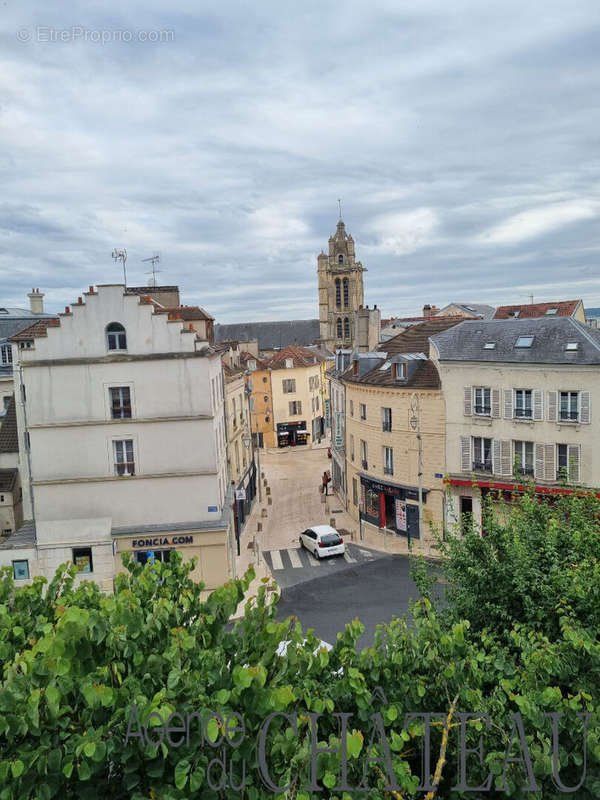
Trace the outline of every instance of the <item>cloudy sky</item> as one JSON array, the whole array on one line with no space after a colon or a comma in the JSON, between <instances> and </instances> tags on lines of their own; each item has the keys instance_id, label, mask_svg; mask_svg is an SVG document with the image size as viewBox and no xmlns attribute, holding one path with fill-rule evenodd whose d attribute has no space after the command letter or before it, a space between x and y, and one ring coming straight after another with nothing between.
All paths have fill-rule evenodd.
<instances>
[{"instance_id":1,"label":"cloudy sky","mask_svg":"<svg viewBox=\"0 0 600 800\"><path fill-rule=\"evenodd\" d=\"M180 285L185 302L202 304L221 322L317 317L316 257L335 228L338 198L342 198L343 216L366 268L365 301L378 304L386 315L416 314L424 303L470 302L503 303L582 297L588 306L600 306L600 109L600 6L598 1L375 0L356 2L218 2L111 0L44 4L21 0L0 0L0 305L23 305L32 285L46 292L47 310L60 310L90 284L119 281L122 272L110 257L114 247L127 247L129 284L147 283L145 257L160 252L163 283Z\"/></svg>"}]
</instances>

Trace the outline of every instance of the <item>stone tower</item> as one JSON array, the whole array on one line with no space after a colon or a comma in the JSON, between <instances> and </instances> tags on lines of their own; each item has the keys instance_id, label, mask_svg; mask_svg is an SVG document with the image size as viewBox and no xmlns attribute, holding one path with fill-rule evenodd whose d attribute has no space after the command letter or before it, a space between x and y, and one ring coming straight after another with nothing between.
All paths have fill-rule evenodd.
<instances>
[{"instance_id":1,"label":"stone tower","mask_svg":"<svg viewBox=\"0 0 600 800\"><path fill-rule=\"evenodd\" d=\"M340 217L335 234L329 238L328 255L322 252L318 257L318 277L320 342L333 351L340 348L353 349L358 346L357 337L357 312L363 305L363 273L365 269L355 258L354 240L346 231L344 223Z\"/></svg>"}]
</instances>

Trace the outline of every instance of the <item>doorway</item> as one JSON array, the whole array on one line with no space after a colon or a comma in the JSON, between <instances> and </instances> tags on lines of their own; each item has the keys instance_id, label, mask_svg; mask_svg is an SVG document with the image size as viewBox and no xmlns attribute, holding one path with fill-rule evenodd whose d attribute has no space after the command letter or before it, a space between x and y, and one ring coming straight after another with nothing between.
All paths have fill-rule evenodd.
<instances>
[{"instance_id":1,"label":"doorway","mask_svg":"<svg viewBox=\"0 0 600 800\"><path fill-rule=\"evenodd\" d=\"M473 502L471 497L460 496L460 527L463 535L473 530Z\"/></svg>"}]
</instances>

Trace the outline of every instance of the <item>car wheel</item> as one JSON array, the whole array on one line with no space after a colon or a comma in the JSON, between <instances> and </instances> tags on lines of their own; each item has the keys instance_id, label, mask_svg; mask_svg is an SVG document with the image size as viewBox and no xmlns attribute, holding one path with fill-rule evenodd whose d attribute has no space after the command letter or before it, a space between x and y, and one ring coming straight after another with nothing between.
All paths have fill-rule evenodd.
<instances>
[{"instance_id":1,"label":"car wheel","mask_svg":"<svg viewBox=\"0 0 600 800\"><path fill-rule=\"evenodd\" d=\"M304 542L301 536L300 535L299 540L301 548L303 548L305 547Z\"/></svg>"},{"instance_id":2,"label":"car wheel","mask_svg":"<svg viewBox=\"0 0 600 800\"><path fill-rule=\"evenodd\" d=\"M318 561L320 558L319 553L317 549L315 549L314 552L314 556Z\"/></svg>"}]
</instances>

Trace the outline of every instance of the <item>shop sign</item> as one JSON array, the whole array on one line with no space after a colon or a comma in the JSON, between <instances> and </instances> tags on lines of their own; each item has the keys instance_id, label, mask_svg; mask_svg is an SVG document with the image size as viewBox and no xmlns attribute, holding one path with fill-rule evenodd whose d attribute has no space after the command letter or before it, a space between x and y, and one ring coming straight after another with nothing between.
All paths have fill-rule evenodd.
<instances>
[{"instance_id":1,"label":"shop sign","mask_svg":"<svg viewBox=\"0 0 600 800\"><path fill-rule=\"evenodd\" d=\"M403 500L396 499L395 502L396 529L400 531L407 532L407 521L406 504Z\"/></svg>"},{"instance_id":2,"label":"shop sign","mask_svg":"<svg viewBox=\"0 0 600 800\"><path fill-rule=\"evenodd\" d=\"M131 544L132 548L148 548L164 546L169 546L185 544L193 544L194 537L190 535L175 535L170 537L165 537L161 536L155 537L138 539L132 540Z\"/></svg>"},{"instance_id":3,"label":"shop sign","mask_svg":"<svg viewBox=\"0 0 600 800\"><path fill-rule=\"evenodd\" d=\"M243 489L236 489L235 492L235 499L239 501L245 501L246 499L246 492L245 488L241 488Z\"/></svg>"}]
</instances>

